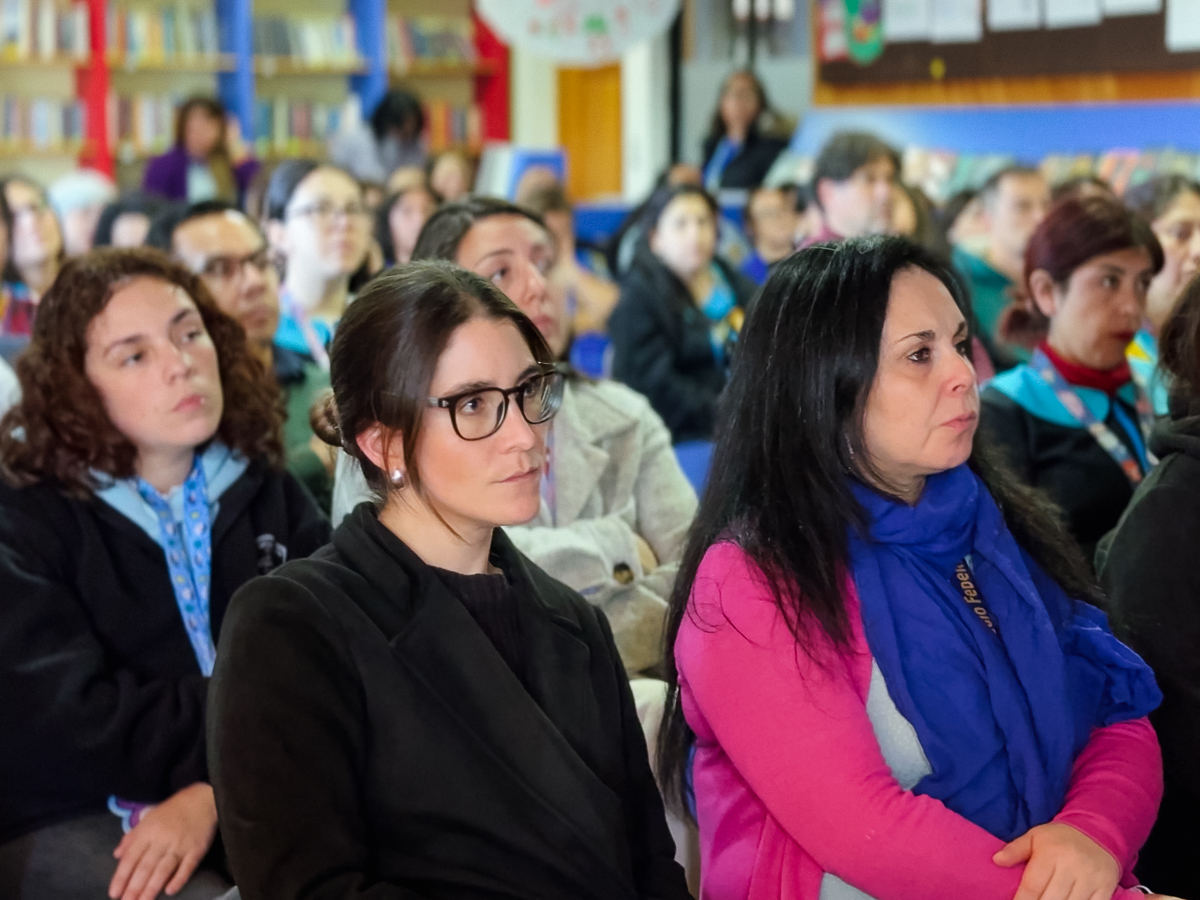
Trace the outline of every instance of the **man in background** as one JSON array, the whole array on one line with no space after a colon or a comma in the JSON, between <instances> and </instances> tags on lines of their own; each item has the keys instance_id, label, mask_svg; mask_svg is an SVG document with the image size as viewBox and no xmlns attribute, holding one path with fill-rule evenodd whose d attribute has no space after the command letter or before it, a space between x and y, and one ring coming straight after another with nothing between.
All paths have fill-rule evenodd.
<instances>
[{"instance_id":1,"label":"man in background","mask_svg":"<svg viewBox=\"0 0 1200 900\"><path fill-rule=\"evenodd\" d=\"M1050 190L1039 170L1024 166L1011 166L1001 170L988 179L979 192L986 239L976 251L961 245L954 247L953 262L969 287L979 335L998 371L1010 368L1022 359L1023 349L1004 343L998 336L998 328L1002 314L1014 299L1014 290L1022 282L1026 246L1050 205Z\"/></svg>"},{"instance_id":2,"label":"man in background","mask_svg":"<svg viewBox=\"0 0 1200 900\"><path fill-rule=\"evenodd\" d=\"M804 246L820 243L887 233L891 226L894 188L900 172L900 160L896 150L872 134L859 132L839 132L826 143L816 161L812 181L812 199L821 212L824 227L805 241Z\"/></svg>"},{"instance_id":3,"label":"man in background","mask_svg":"<svg viewBox=\"0 0 1200 900\"><path fill-rule=\"evenodd\" d=\"M278 381L285 404L284 442L288 468L309 490L328 514L332 493L333 453L312 433L309 412L315 400L329 387L329 375L309 357L273 343L280 317L279 277L272 263L266 240L257 225L237 208L222 201L204 201L158 218L151 231L147 244L164 249L201 278L222 310L243 325L251 349Z\"/></svg>"}]
</instances>

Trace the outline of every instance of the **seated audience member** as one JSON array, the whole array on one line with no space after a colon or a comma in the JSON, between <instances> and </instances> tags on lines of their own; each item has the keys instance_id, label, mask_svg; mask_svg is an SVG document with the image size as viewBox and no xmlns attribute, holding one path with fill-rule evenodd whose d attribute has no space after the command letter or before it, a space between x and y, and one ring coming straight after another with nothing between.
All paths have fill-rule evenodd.
<instances>
[{"instance_id":1,"label":"seated audience member","mask_svg":"<svg viewBox=\"0 0 1200 900\"><path fill-rule=\"evenodd\" d=\"M1065 201L1054 206L1030 239L1025 255L1024 286L1028 305L1012 313L1046 332L1029 361L996 377L983 395L982 427L1002 449L1016 474L1026 483L1045 490L1064 511L1070 529L1090 560L1100 538L1115 526L1137 486L1155 463L1145 444L1154 418L1148 398L1133 381L1125 353L1144 317L1148 285L1164 264L1161 246L1148 225L1113 199L1096 198Z\"/></svg>"},{"instance_id":2,"label":"seated audience member","mask_svg":"<svg viewBox=\"0 0 1200 900\"><path fill-rule=\"evenodd\" d=\"M241 139L240 126L236 117L229 116L221 102L211 97L195 96L185 101L176 112L174 143L171 149L147 163L142 186L145 192L172 202L189 203L215 199L239 204L260 165Z\"/></svg>"},{"instance_id":3,"label":"seated audience member","mask_svg":"<svg viewBox=\"0 0 1200 900\"><path fill-rule=\"evenodd\" d=\"M1010 369L1029 354L1021 348L1007 345L997 336L1001 314L1015 300L1015 293L1023 278L1025 251L1031 236L1049 208L1049 190L1044 178L1036 169L1023 166L1013 166L1001 170L988 179L979 192L987 231L987 243L976 253L962 246L955 247L952 260L968 287L978 332L994 365L1001 370Z\"/></svg>"},{"instance_id":4,"label":"seated audience member","mask_svg":"<svg viewBox=\"0 0 1200 900\"><path fill-rule=\"evenodd\" d=\"M644 237L645 210L663 189L683 185L703 187L699 171L695 166L688 164L674 164L660 174L654 189L644 201L629 212L619 228L609 240L606 254L610 271L618 281L630 268ZM722 214L717 219L717 254L726 261L739 265L751 249L739 226Z\"/></svg>"},{"instance_id":5,"label":"seated audience member","mask_svg":"<svg viewBox=\"0 0 1200 900\"><path fill-rule=\"evenodd\" d=\"M535 325L489 281L448 263L416 262L379 276L350 306L331 348L337 440L354 457L384 502L357 506L321 553L243 587L230 609L213 685L211 758L226 851L244 900L373 892L381 897L689 897L651 771L629 684L605 616L521 554L500 526L522 524L538 514L550 422L561 401L565 380Z\"/></svg>"},{"instance_id":6,"label":"seated audience member","mask_svg":"<svg viewBox=\"0 0 1200 900\"><path fill-rule=\"evenodd\" d=\"M437 208L438 200L424 184L407 188L388 196L376 212L375 223L375 240L382 252L383 261L386 266L394 266L410 261L417 239L424 224Z\"/></svg>"},{"instance_id":7,"label":"seated audience member","mask_svg":"<svg viewBox=\"0 0 1200 900\"><path fill-rule=\"evenodd\" d=\"M780 898L1135 898L1132 864L1153 823L1163 784L1158 745L1146 716L1162 698L1148 667L1108 631L1086 563L1047 503L990 461L987 442L975 436L979 401L970 357L966 303L949 268L909 242L889 236L801 252L776 268L749 315L719 426L713 474L689 541L668 623L670 698L660 746L660 775L675 798L693 792L703 858L701 896Z\"/></svg>"},{"instance_id":8,"label":"seated audience member","mask_svg":"<svg viewBox=\"0 0 1200 900\"><path fill-rule=\"evenodd\" d=\"M131 194L119 198L106 206L99 217L94 234L93 245L99 247L112 247L123 249L145 246L152 224L156 218L178 208L159 199L141 194Z\"/></svg>"},{"instance_id":9,"label":"seated audience member","mask_svg":"<svg viewBox=\"0 0 1200 900\"><path fill-rule=\"evenodd\" d=\"M1134 379L1151 397L1156 414L1165 416L1168 411L1168 391L1158 371L1158 336L1173 312L1184 289L1200 269L1200 185L1184 176L1168 175L1153 178L1128 190L1124 198L1124 204L1150 224L1163 249L1165 265L1151 283L1148 294L1145 321L1127 352Z\"/></svg>"},{"instance_id":10,"label":"seated audience member","mask_svg":"<svg viewBox=\"0 0 1200 900\"><path fill-rule=\"evenodd\" d=\"M715 255L717 207L704 190L690 186L680 186L660 191L647 206L643 226L644 239L630 271L621 279L621 297L608 323L614 351L613 376L645 396L670 429L674 442L710 439L719 396L725 383L732 349L746 309L755 291L755 284Z\"/></svg>"},{"instance_id":11,"label":"seated audience member","mask_svg":"<svg viewBox=\"0 0 1200 900\"><path fill-rule=\"evenodd\" d=\"M334 457L327 445L313 434L309 410L329 386L328 373L309 356L274 344L280 316L278 275L270 260L267 244L259 227L243 213L222 201L206 201L191 205L177 215L157 222L152 230L152 244L171 253L202 279L220 309L243 326L251 351L268 371L273 372L282 392L285 410L283 438L288 470L307 487L323 511L330 511Z\"/></svg>"},{"instance_id":12,"label":"seated audience member","mask_svg":"<svg viewBox=\"0 0 1200 900\"><path fill-rule=\"evenodd\" d=\"M950 250L944 243L936 221L934 205L927 195L920 188L897 181L894 190L891 226L888 233L905 237L939 257L949 259Z\"/></svg>"},{"instance_id":13,"label":"seated audience member","mask_svg":"<svg viewBox=\"0 0 1200 900\"><path fill-rule=\"evenodd\" d=\"M543 482L543 500L531 521L504 529L512 543L536 564L605 611L626 669L632 674L657 671L661 663L663 617L682 548L697 500L672 451L669 432L644 399L616 381L592 381L569 373L564 386L562 404L546 435L553 452ZM486 197L444 206L427 223L417 247L416 258L450 260L492 281L534 322L556 360L568 356L571 326L561 297L547 289L547 275L554 270L555 244L543 221L524 208ZM346 454L340 454L333 508L335 524L358 504L376 498L359 465Z\"/></svg>"},{"instance_id":14,"label":"seated audience member","mask_svg":"<svg viewBox=\"0 0 1200 900\"><path fill-rule=\"evenodd\" d=\"M744 229L753 249L741 264L741 272L759 285L763 283L774 265L794 251L799 219L797 211L797 190L790 185L771 188L760 187L750 192L744 211Z\"/></svg>"},{"instance_id":15,"label":"seated audience member","mask_svg":"<svg viewBox=\"0 0 1200 900\"><path fill-rule=\"evenodd\" d=\"M822 149L814 165L812 184L813 199L822 214L823 229L807 239L806 246L862 236L887 233L892 227L893 191L900 172L900 159L896 151L874 135L856 132L840 132L832 137Z\"/></svg>"},{"instance_id":16,"label":"seated audience member","mask_svg":"<svg viewBox=\"0 0 1200 900\"><path fill-rule=\"evenodd\" d=\"M474 178L473 166L471 162L462 152L455 150L445 150L430 161L428 168L428 180L430 188L446 202L455 202L465 199L470 193Z\"/></svg>"},{"instance_id":17,"label":"seated audience member","mask_svg":"<svg viewBox=\"0 0 1200 900\"><path fill-rule=\"evenodd\" d=\"M619 298L619 289L610 277L602 252L578 246L575 237L574 214L561 185L554 184L534 189L518 202L539 214L556 242L556 264L548 278L550 290L562 293L572 334L577 334L606 332L608 320Z\"/></svg>"},{"instance_id":18,"label":"seated audience member","mask_svg":"<svg viewBox=\"0 0 1200 900\"><path fill-rule=\"evenodd\" d=\"M962 248L967 252L978 255L984 252L988 242L988 230L982 202L978 192L968 189L964 189L948 199L941 209L940 219L944 234L945 244L953 248Z\"/></svg>"},{"instance_id":19,"label":"seated audience member","mask_svg":"<svg viewBox=\"0 0 1200 900\"><path fill-rule=\"evenodd\" d=\"M764 134L764 119L772 115L764 87L755 74L748 70L737 70L727 77L721 89L718 105L702 150L703 186L714 195L723 189L751 189L760 185L778 156L787 146L787 138Z\"/></svg>"},{"instance_id":20,"label":"seated audience member","mask_svg":"<svg viewBox=\"0 0 1200 900\"><path fill-rule=\"evenodd\" d=\"M405 90L393 89L385 94L371 113L369 120L358 122L356 127L339 129L330 140L329 155L331 162L349 172L358 180L386 185L389 193L398 190L388 181L398 169L424 166L426 153L421 137L425 123L424 113L417 97Z\"/></svg>"},{"instance_id":21,"label":"seated audience member","mask_svg":"<svg viewBox=\"0 0 1200 900\"><path fill-rule=\"evenodd\" d=\"M274 398L236 323L218 310L201 281L155 250L100 250L68 263L41 303L30 346L17 364L23 398L0 422L0 592L6 612L0 634L0 792L0 896L7 898L155 898L162 892L196 900L218 897L230 886L208 854L218 826L205 751L206 696L218 639L229 598L242 583L321 546L328 539L328 523L296 481L277 467L281 454Z\"/></svg>"},{"instance_id":22,"label":"seated audience member","mask_svg":"<svg viewBox=\"0 0 1200 900\"><path fill-rule=\"evenodd\" d=\"M1051 206L1068 197L1083 199L1094 197L1113 199L1115 195L1110 184L1100 177L1093 175L1082 175L1070 178L1055 185L1051 190Z\"/></svg>"},{"instance_id":23,"label":"seated audience member","mask_svg":"<svg viewBox=\"0 0 1200 900\"><path fill-rule=\"evenodd\" d=\"M62 230L65 255L69 257L82 255L92 248L98 220L106 205L117 198L117 188L110 178L92 169L80 169L63 176L49 186L48 199L58 218Z\"/></svg>"},{"instance_id":24,"label":"seated audience member","mask_svg":"<svg viewBox=\"0 0 1200 900\"><path fill-rule=\"evenodd\" d=\"M1194 850L1200 840L1200 771L1195 763L1200 746L1200 622L1200 571L1192 564L1200 534L1200 280L1193 280L1163 331L1161 364L1172 380L1171 419L1160 421L1151 441L1151 450L1161 461L1138 488L1117 529L1103 540L1097 553L1097 569L1105 588L1114 632L1142 656L1154 671L1165 700L1150 717L1162 744L1165 790L1156 825L1139 857L1137 871L1141 880L1155 889L1182 897L1200 897L1200 871L1195 864Z\"/></svg>"},{"instance_id":25,"label":"seated audience member","mask_svg":"<svg viewBox=\"0 0 1200 900\"><path fill-rule=\"evenodd\" d=\"M324 369L328 368L327 347L350 298L350 277L362 266L367 255L370 238L370 224L359 184L343 169L309 160L288 160L272 173L266 197L267 234L270 245L284 263L284 280L280 298L282 315L275 343L292 351L310 356Z\"/></svg>"},{"instance_id":26,"label":"seated audience member","mask_svg":"<svg viewBox=\"0 0 1200 900\"><path fill-rule=\"evenodd\" d=\"M33 313L41 297L54 281L64 261L62 231L43 188L35 182L20 175L0 180L0 190L4 195L11 219L10 246L8 257L8 272L5 277L10 295L10 306L14 314L11 334L21 333L28 334L32 323Z\"/></svg>"}]
</instances>

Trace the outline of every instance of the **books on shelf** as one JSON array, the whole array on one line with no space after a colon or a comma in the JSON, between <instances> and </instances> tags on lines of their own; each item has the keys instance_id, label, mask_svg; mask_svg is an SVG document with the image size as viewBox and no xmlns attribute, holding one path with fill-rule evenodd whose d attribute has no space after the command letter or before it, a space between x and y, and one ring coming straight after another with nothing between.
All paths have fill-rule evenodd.
<instances>
[{"instance_id":1,"label":"books on shelf","mask_svg":"<svg viewBox=\"0 0 1200 900\"><path fill-rule=\"evenodd\" d=\"M426 137L430 152L438 152L445 149L454 148L466 149L472 152L478 152L482 146L481 114L478 107L474 104L463 106L450 104L445 100L427 100L423 103L426 121Z\"/></svg>"},{"instance_id":2,"label":"books on shelf","mask_svg":"<svg viewBox=\"0 0 1200 900\"><path fill-rule=\"evenodd\" d=\"M88 7L84 1L64 2L60 0L0 0L0 61L20 62L36 60L51 60L65 57L77 62L86 61L89 56L90 18Z\"/></svg>"},{"instance_id":3,"label":"books on shelf","mask_svg":"<svg viewBox=\"0 0 1200 900\"><path fill-rule=\"evenodd\" d=\"M253 50L256 56L285 58L297 65L313 68L354 67L362 64L357 49L356 28L354 18L348 14L343 16L307 17L258 16L254 20Z\"/></svg>"},{"instance_id":4,"label":"books on shelf","mask_svg":"<svg viewBox=\"0 0 1200 900\"><path fill-rule=\"evenodd\" d=\"M32 98L9 95L0 95L4 113L0 122L0 144L8 148L40 150L50 150L82 142L85 131L84 110L82 104L73 99L49 98Z\"/></svg>"},{"instance_id":5,"label":"books on shelf","mask_svg":"<svg viewBox=\"0 0 1200 900\"><path fill-rule=\"evenodd\" d=\"M216 58L220 51L218 23L214 9L179 4L154 9L146 8L135 9L112 5L107 7L107 55L113 62L133 66L144 64L170 64L206 57Z\"/></svg>"},{"instance_id":6,"label":"books on shelf","mask_svg":"<svg viewBox=\"0 0 1200 900\"><path fill-rule=\"evenodd\" d=\"M152 155L166 151L174 141L175 110L184 98L173 94L152 94L118 95L110 94L108 100L108 128L109 142L122 158Z\"/></svg>"},{"instance_id":7,"label":"books on shelf","mask_svg":"<svg viewBox=\"0 0 1200 900\"><path fill-rule=\"evenodd\" d=\"M410 17L397 15L389 17L387 24L388 57L393 68L402 72L423 66L475 66L477 62L472 20L464 17L419 16Z\"/></svg>"},{"instance_id":8,"label":"books on shelf","mask_svg":"<svg viewBox=\"0 0 1200 900\"><path fill-rule=\"evenodd\" d=\"M255 148L258 155L264 157L325 155L325 144L338 128L341 112L341 105L281 97L271 98L259 98L256 103L255 130Z\"/></svg>"}]
</instances>

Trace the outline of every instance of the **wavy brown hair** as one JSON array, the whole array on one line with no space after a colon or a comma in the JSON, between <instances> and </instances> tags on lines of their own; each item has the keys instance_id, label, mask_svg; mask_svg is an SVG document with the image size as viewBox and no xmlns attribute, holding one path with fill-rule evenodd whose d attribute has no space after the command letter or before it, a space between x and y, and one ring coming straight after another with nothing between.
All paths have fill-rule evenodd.
<instances>
[{"instance_id":1,"label":"wavy brown hair","mask_svg":"<svg viewBox=\"0 0 1200 900\"><path fill-rule=\"evenodd\" d=\"M97 487L93 470L121 479L135 475L136 447L108 418L102 398L85 373L88 329L120 286L137 277L155 278L182 288L195 303L216 350L225 407L216 436L230 448L277 466L283 461L279 391L259 360L251 354L241 325L220 310L200 279L157 249L104 249L68 262L39 304L30 343L15 367L22 393L21 400L0 421L0 475L15 487L50 480L72 494L86 496Z\"/></svg>"}]
</instances>

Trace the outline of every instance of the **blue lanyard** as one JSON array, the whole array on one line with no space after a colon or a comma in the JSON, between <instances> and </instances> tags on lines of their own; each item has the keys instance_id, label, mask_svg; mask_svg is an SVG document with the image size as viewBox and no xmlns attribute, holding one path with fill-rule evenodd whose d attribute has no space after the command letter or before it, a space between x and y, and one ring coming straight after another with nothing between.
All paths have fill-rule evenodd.
<instances>
[{"instance_id":1,"label":"blue lanyard","mask_svg":"<svg viewBox=\"0 0 1200 900\"><path fill-rule=\"evenodd\" d=\"M1144 392L1138 391L1137 409L1140 427L1132 427L1132 423L1122 423L1138 450L1139 459L1134 460L1125 445L1109 427L1093 415L1077 392L1063 377L1042 350L1038 349L1032 355L1030 366L1051 388L1060 402L1092 435L1100 445L1120 467L1132 484L1139 484L1147 470L1158 462L1154 455L1143 449L1148 438L1153 418L1153 414ZM1111 400L1117 421L1121 421L1124 417L1118 410L1116 397Z\"/></svg>"},{"instance_id":2,"label":"blue lanyard","mask_svg":"<svg viewBox=\"0 0 1200 900\"><path fill-rule=\"evenodd\" d=\"M211 528L207 486L199 454L183 486L183 523L176 523L169 504L151 485L139 478L136 485L139 493L158 517L171 583L182 618L202 674L207 677L212 676L216 653L210 625L210 584L212 561Z\"/></svg>"}]
</instances>

